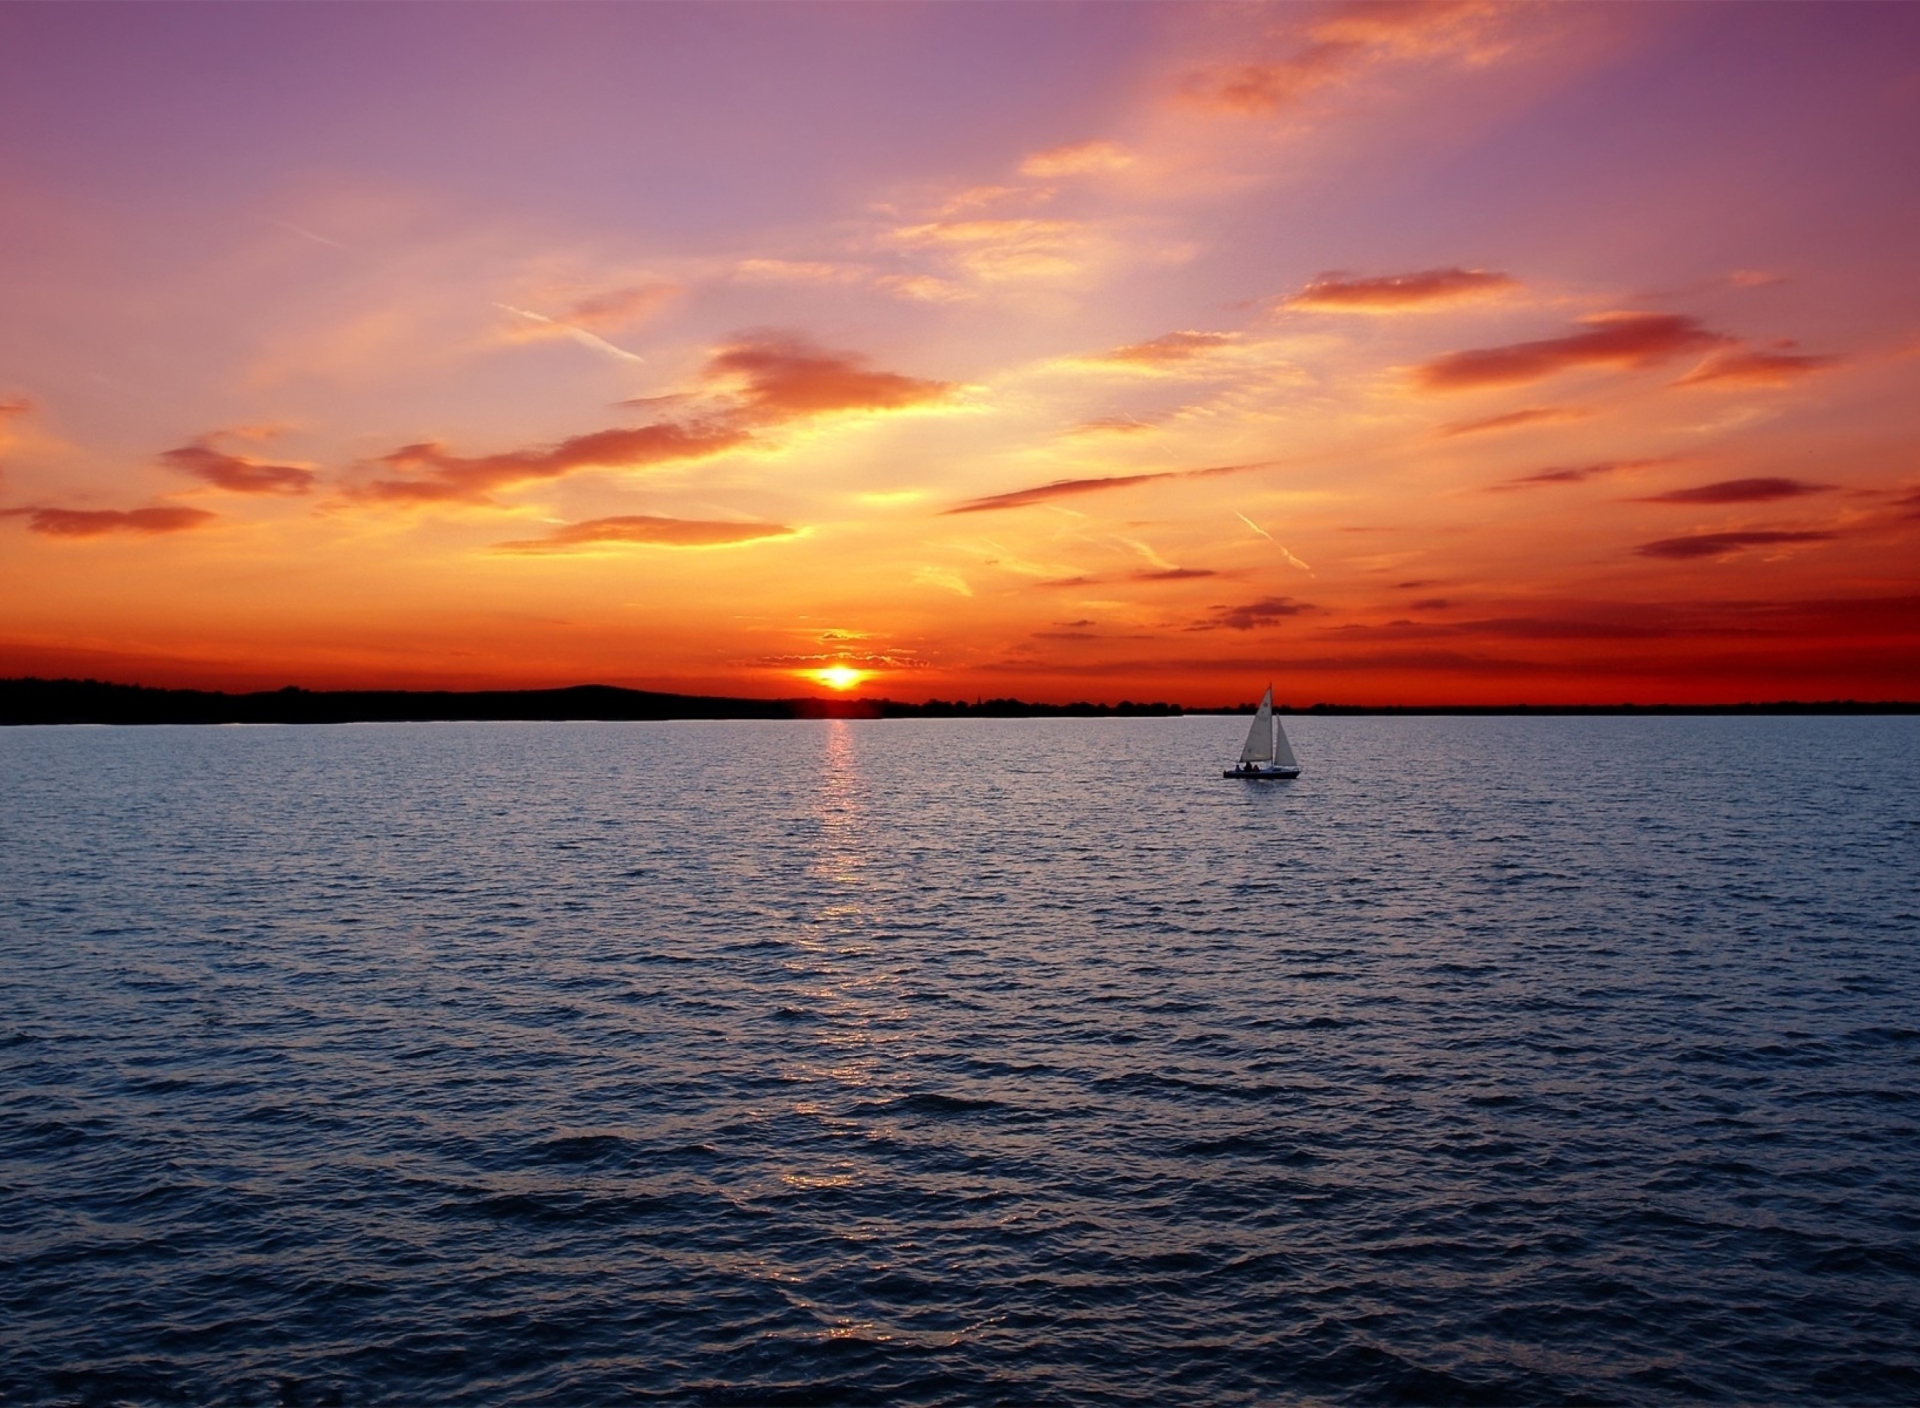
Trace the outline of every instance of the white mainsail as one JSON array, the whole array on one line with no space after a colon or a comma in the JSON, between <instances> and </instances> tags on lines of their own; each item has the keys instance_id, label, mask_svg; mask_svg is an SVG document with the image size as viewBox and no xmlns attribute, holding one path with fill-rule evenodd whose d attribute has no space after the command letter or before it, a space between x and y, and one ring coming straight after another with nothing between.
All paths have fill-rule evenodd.
<instances>
[{"instance_id":1,"label":"white mainsail","mask_svg":"<svg viewBox=\"0 0 1920 1408\"><path fill-rule=\"evenodd\" d=\"M1241 764L1270 761L1275 757L1274 722L1272 712L1272 694L1270 686L1263 696L1251 726L1240 757ZM1290 749L1287 754L1287 761L1291 761Z\"/></svg>"}]
</instances>

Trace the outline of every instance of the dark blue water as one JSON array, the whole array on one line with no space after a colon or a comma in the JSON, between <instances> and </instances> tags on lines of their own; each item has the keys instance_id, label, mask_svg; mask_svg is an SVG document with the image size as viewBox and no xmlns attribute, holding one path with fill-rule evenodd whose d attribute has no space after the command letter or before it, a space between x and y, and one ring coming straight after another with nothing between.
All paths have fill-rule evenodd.
<instances>
[{"instance_id":1,"label":"dark blue water","mask_svg":"<svg viewBox=\"0 0 1920 1408\"><path fill-rule=\"evenodd\" d=\"M1306 719L1290 725L1307 774L1294 785L1224 782L1244 720L0 730L0 1402L44 1404L1910 1403L1920 1392L1920 719Z\"/></svg>"}]
</instances>

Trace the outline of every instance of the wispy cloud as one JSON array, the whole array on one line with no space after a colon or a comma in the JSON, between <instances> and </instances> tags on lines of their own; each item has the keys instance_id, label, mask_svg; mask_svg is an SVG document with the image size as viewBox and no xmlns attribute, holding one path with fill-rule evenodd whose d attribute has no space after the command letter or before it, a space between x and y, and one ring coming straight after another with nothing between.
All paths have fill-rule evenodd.
<instances>
[{"instance_id":1,"label":"wispy cloud","mask_svg":"<svg viewBox=\"0 0 1920 1408\"><path fill-rule=\"evenodd\" d=\"M1245 515L1235 511L1235 515L1253 531L1276 547L1285 561L1290 565L1309 574L1314 575L1310 566L1277 541L1273 536Z\"/></svg>"},{"instance_id":2,"label":"wispy cloud","mask_svg":"<svg viewBox=\"0 0 1920 1408\"><path fill-rule=\"evenodd\" d=\"M732 546L761 540L793 536L797 530L781 524L712 520L694 520L660 516L632 515L595 519L562 526L543 538L505 542L496 545L499 550L530 554L559 553L609 545L639 544L678 548Z\"/></svg>"},{"instance_id":3,"label":"wispy cloud","mask_svg":"<svg viewBox=\"0 0 1920 1408\"><path fill-rule=\"evenodd\" d=\"M1301 42L1291 53L1265 60L1208 67L1188 74L1183 85L1183 96L1191 103L1214 110L1257 117L1274 115L1296 108L1313 92L1352 81L1371 70L1397 63L1451 61L1474 67L1493 61L1507 48L1499 26L1507 11L1479 0L1435 0L1431 3L1388 3L1343 7L1309 24Z\"/></svg>"},{"instance_id":4,"label":"wispy cloud","mask_svg":"<svg viewBox=\"0 0 1920 1408\"><path fill-rule=\"evenodd\" d=\"M1230 475L1268 467L1268 461L1193 470L1167 471L1072 480L1058 480L1044 485L987 496L962 503L944 511L946 515L1015 509L1062 498L1121 489L1157 481Z\"/></svg>"},{"instance_id":5,"label":"wispy cloud","mask_svg":"<svg viewBox=\"0 0 1920 1408\"><path fill-rule=\"evenodd\" d=\"M1682 387L1727 382L1743 385L1784 386L1811 374L1837 366L1843 359L1838 356L1799 354L1782 349L1794 345L1788 342L1773 349L1731 351L1714 356L1676 383Z\"/></svg>"},{"instance_id":6,"label":"wispy cloud","mask_svg":"<svg viewBox=\"0 0 1920 1408\"><path fill-rule=\"evenodd\" d=\"M1211 617L1193 624L1189 629L1199 631L1222 629L1246 631L1266 626L1317 610L1313 605L1289 597L1269 596L1245 604L1216 607Z\"/></svg>"},{"instance_id":7,"label":"wispy cloud","mask_svg":"<svg viewBox=\"0 0 1920 1408\"><path fill-rule=\"evenodd\" d=\"M1377 314L1439 307L1498 294L1520 286L1507 274L1492 271L1447 267L1397 275L1359 278L1338 272L1321 275L1298 293L1281 301L1282 307L1314 311Z\"/></svg>"},{"instance_id":8,"label":"wispy cloud","mask_svg":"<svg viewBox=\"0 0 1920 1408\"><path fill-rule=\"evenodd\" d=\"M162 452L157 458L166 465L229 492L248 494L305 494L311 490L317 478L315 469L305 465L267 462L222 451L212 444L213 435L201 437L190 444Z\"/></svg>"},{"instance_id":9,"label":"wispy cloud","mask_svg":"<svg viewBox=\"0 0 1920 1408\"><path fill-rule=\"evenodd\" d=\"M491 492L526 483L547 481L590 468L633 470L670 462L708 458L753 443L757 432L837 412L896 411L945 399L950 384L876 370L859 354L824 350L796 335L765 333L740 338L715 350L702 373L708 400L683 402L694 415L631 428L613 428L570 437L552 445L472 457L453 454L437 441L404 446L378 460L404 477L379 479L355 492L358 498L396 503L483 502ZM651 409L663 404L658 397L630 404Z\"/></svg>"},{"instance_id":10,"label":"wispy cloud","mask_svg":"<svg viewBox=\"0 0 1920 1408\"><path fill-rule=\"evenodd\" d=\"M643 358L612 343L585 328L532 311L505 304L495 304L498 308L534 325L551 330L554 335L566 337L591 350L630 363L644 363Z\"/></svg>"},{"instance_id":11,"label":"wispy cloud","mask_svg":"<svg viewBox=\"0 0 1920 1408\"><path fill-rule=\"evenodd\" d=\"M1635 550L1638 555L1671 560L1690 560L1724 557L1753 547L1782 546L1832 541L1837 536L1834 532L1811 530L1746 530L1703 534L1658 540L1639 545Z\"/></svg>"},{"instance_id":12,"label":"wispy cloud","mask_svg":"<svg viewBox=\"0 0 1920 1408\"><path fill-rule=\"evenodd\" d=\"M1260 527L1245 515L1235 511L1235 516L1261 537L1272 543L1277 543L1270 533Z\"/></svg>"},{"instance_id":13,"label":"wispy cloud","mask_svg":"<svg viewBox=\"0 0 1920 1408\"><path fill-rule=\"evenodd\" d=\"M1023 175L1043 179L1106 173L1125 169L1134 164L1134 156L1118 144L1108 140L1091 140L1059 146L1031 154L1023 160L1019 169Z\"/></svg>"},{"instance_id":14,"label":"wispy cloud","mask_svg":"<svg viewBox=\"0 0 1920 1408\"><path fill-rule=\"evenodd\" d=\"M87 510L50 507L31 507L0 510L0 516L25 517L29 531L56 537L91 538L115 534L158 535L194 529L212 521L217 516L209 511L177 506L155 506L129 510Z\"/></svg>"},{"instance_id":15,"label":"wispy cloud","mask_svg":"<svg viewBox=\"0 0 1920 1408\"><path fill-rule=\"evenodd\" d=\"M556 479L586 468L636 469L669 462L710 457L745 444L751 438L745 429L724 424L687 426L665 422L634 428L615 428L571 437L553 445L471 457L457 456L435 441L405 446L380 458L379 463L408 477L375 480L357 492L360 498L396 503L484 502L490 492L526 483Z\"/></svg>"},{"instance_id":16,"label":"wispy cloud","mask_svg":"<svg viewBox=\"0 0 1920 1408\"><path fill-rule=\"evenodd\" d=\"M1503 431L1527 425L1584 418L1589 413L1577 407L1544 406L1525 408L1488 417L1450 423L1440 426L1437 433L1443 437Z\"/></svg>"},{"instance_id":17,"label":"wispy cloud","mask_svg":"<svg viewBox=\"0 0 1920 1408\"><path fill-rule=\"evenodd\" d=\"M1670 462L1665 456L1630 460L1605 461L1576 466L1548 468L1490 486L1491 492L1503 492L1584 482L1621 471L1646 468Z\"/></svg>"},{"instance_id":18,"label":"wispy cloud","mask_svg":"<svg viewBox=\"0 0 1920 1408\"><path fill-rule=\"evenodd\" d=\"M1756 477L1722 481L1640 498L1638 502L1689 505L1735 504L1773 501L1829 491L1833 487L1784 477Z\"/></svg>"},{"instance_id":19,"label":"wispy cloud","mask_svg":"<svg viewBox=\"0 0 1920 1408\"><path fill-rule=\"evenodd\" d=\"M1214 569L1195 568L1172 566L1173 567L1140 570L1131 574L1130 580L1142 582L1173 582L1217 577L1223 574Z\"/></svg>"},{"instance_id":20,"label":"wispy cloud","mask_svg":"<svg viewBox=\"0 0 1920 1408\"><path fill-rule=\"evenodd\" d=\"M1190 330L1170 332L1150 340L1113 349L1093 360L1104 363L1150 368L1156 368L1187 363L1233 343L1236 339L1233 334Z\"/></svg>"},{"instance_id":21,"label":"wispy cloud","mask_svg":"<svg viewBox=\"0 0 1920 1408\"><path fill-rule=\"evenodd\" d=\"M1572 369L1595 366L1634 368L1648 366L1729 344L1732 339L1704 328L1695 318L1676 314L1612 312L1581 319L1582 330L1565 336L1447 354L1416 368L1416 383L1428 390L1449 391L1532 382Z\"/></svg>"},{"instance_id":22,"label":"wispy cloud","mask_svg":"<svg viewBox=\"0 0 1920 1408\"><path fill-rule=\"evenodd\" d=\"M935 587L969 598L974 594L970 585L959 573L948 568L924 564L913 571L912 580L917 583Z\"/></svg>"},{"instance_id":23,"label":"wispy cloud","mask_svg":"<svg viewBox=\"0 0 1920 1408\"><path fill-rule=\"evenodd\" d=\"M941 251L977 278L989 281L1070 276L1082 269L1090 232L1078 221L1027 217L945 219L897 227L891 234L892 243Z\"/></svg>"}]
</instances>

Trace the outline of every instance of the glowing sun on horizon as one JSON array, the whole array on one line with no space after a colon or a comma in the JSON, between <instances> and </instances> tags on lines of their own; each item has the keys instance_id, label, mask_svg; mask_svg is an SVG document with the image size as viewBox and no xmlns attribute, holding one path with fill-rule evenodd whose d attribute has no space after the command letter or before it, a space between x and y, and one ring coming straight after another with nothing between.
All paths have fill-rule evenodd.
<instances>
[{"instance_id":1,"label":"glowing sun on horizon","mask_svg":"<svg viewBox=\"0 0 1920 1408\"><path fill-rule=\"evenodd\" d=\"M868 678L868 672L860 670L844 664L837 664L810 672L815 680L838 692L852 689Z\"/></svg>"}]
</instances>

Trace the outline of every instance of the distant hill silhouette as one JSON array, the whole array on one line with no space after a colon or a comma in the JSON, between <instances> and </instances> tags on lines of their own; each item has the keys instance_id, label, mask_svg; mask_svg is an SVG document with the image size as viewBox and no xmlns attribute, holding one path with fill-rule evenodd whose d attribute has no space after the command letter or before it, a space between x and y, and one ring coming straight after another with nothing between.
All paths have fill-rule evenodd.
<instances>
[{"instance_id":1,"label":"distant hill silhouette","mask_svg":"<svg viewBox=\"0 0 1920 1408\"><path fill-rule=\"evenodd\" d=\"M247 693L161 688L86 680L0 679L0 725L95 724L332 724L362 722L732 719L1125 717L1165 717L1193 713L1252 713L1252 703L1201 710L1165 702L1046 704L1003 698L911 704L885 699L808 698L764 699L674 694L592 684L552 689L457 691L360 690L316 691L295 687ZM1603 705L1371 706L1320 704L1276 712L1316 715L1685 714L1900 714L1920 712L1920 702L1847 700L1706 705Z\"/></svg>"}]
</instances>

